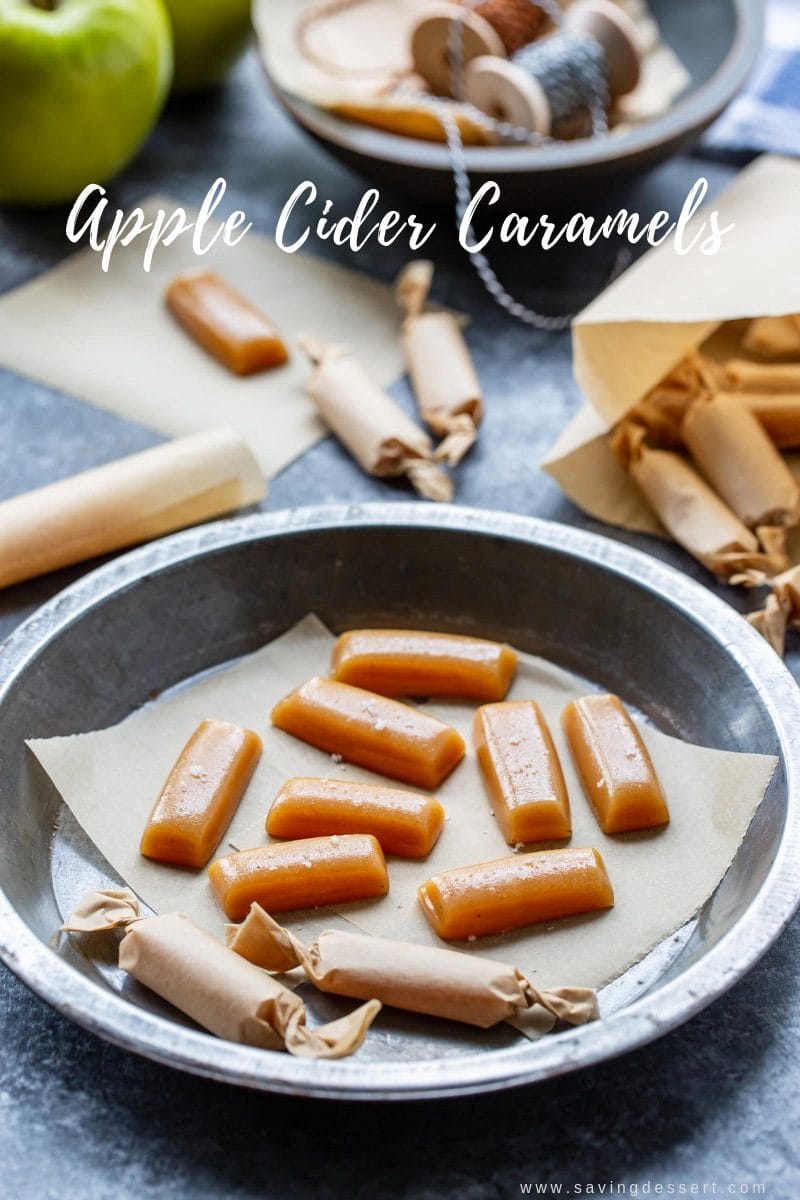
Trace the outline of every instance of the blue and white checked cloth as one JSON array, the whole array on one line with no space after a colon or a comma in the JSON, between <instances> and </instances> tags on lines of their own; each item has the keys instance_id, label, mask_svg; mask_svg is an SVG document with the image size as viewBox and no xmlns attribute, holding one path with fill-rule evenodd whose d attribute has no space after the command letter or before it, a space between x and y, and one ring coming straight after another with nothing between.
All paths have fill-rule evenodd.
<instances>
[{"instance_id":1,"label":"blue and white checked cloth","mask_svg":"<svg viewBox=\"0 0 800 1200\"><path fill-rule=\"evenodd\" d=\"M745 89L707 132L701 144L701 150L726 153L767 152L800 156L800 0L768 0L766 8L765 47Z\"/></svg>"}]
</instances>

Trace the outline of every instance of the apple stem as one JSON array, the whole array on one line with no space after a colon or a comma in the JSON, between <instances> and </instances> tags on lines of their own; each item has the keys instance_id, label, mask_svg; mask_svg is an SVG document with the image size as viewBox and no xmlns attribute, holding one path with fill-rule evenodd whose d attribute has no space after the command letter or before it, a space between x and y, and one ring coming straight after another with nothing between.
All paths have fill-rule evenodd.
<instances>
[{"instance_id":1,"label":"apple stem","mask_svg":"<svg viewBox=\"0 0 800 1200\"><path fill-rule=\"evenodd\" d=\"M54 11L59 0L31 0L31 3L38 8L47 11Z\"/></svg>"}]
</instances>

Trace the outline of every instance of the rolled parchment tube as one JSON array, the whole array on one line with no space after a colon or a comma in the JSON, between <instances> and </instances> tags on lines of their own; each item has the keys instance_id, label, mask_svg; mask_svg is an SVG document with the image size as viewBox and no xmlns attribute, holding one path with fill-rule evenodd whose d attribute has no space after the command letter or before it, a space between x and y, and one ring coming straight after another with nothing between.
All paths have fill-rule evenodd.
<instances>
[{"instance_id":1,"label":"rolled parchment tube","mask_svg":"<svg viewBox=\"0 0 800 1200\"><path fill-rule=\"evenodd\" d=\"M353 834L306 838L231 853L213 862L208 873L213 891L229 920L242 920L254 901L271 911L279 912L383 896L388 892L389 884L384 855L376 838L370 835Z\"/></svg>"},{"instance_id":2,"label":"rolled parchment tube","mask_svg":"<svg viewBox=\"0 0 800 1200\"><path fill-rule=\"evenodd\" d=\"M425 310L433 273L433 263L417 259L406 266L396 280L396 298L405 315L400 336L406 364L421 417L436 435L445 439L437 448L436 456L453 467L463 458L476 439L483 412L482 390L467 346L456 319L451 312Z\"/></svg>"},{"instance_id":3,"label":"rolled parchment tube","mask_svg":"<svg viewBox=\"0 0 800 1200\"><path fill-rule=\"evenodd\" d=\"M472 637L410 630L378 629L348 631L337 639L332 653L331 674L339 681L391 696L450 697L482 701L503 700L516 672L517 655L509 645Z\"/></svg>"},{"instance_id":4,"label":"rolled parchment tube","mask_svg":"<svg viewBox=\"0 0 800 1200\"><path fill-rule=\"evenodd\" d=\"M257 734L232 723L206 719L198 727L187 743L173 767L151 813L139 849L144 856L162 862L192 868L203 867L212 855L238 806L261 756L262 744Z\"/></svg>"},{"instance_id":5,"label":"rolled parchment tube","mask_svg":"<svg viewBox=\"0 0 800 1200\"><path fill-rule=\"evenodd\" d=\"M385 853L414 858L426 857L441 834L445 818L444 808L436 798L420 793L369 783L358 783L344 779L292 778L284 783L270 809L266 820L266 830L270 837L295 839L338 834L360 833L375 835Z\"/></svg>"},{"instance_id":6,"label":"rolled parchment tube","mask_svg":"<svg viewBox=\"0 0 800 1200\"><path fill-rule=\"evenodd\" d=\"M742 359L731 359L726 362L721 374L729 391L763 393L800 393L800 363L774 364L761 364Z\"/></svg>"},{"instance_id":7,"label":"rolled parchment tube","mask_svg":"<svg viewBox=\"0 0 800 1200\"><path fill-rule=\"evenodd\" d=\"M428 713L374 693L329 679L315 677L293 691L273 708L271 718L274 725L324 751L381 774L427 789L436 789L461 760L465 752L464 742L456 730Z\"/></svg>"},{"instance_id":8,"label":"rolled parchment tube","mask_svg":"<svg viewBox=\"0 0 800 1200\"><path fill-rule=\"evenodd\" d=\"M590 695L571 702L564 709L563 724L572 756L586 796L604 833L612 834L664 825L670 820L667 804L648 751L633 721L616 695Z\"/></svg>"},{"instance_id":9,"label":"rolled parchment tube","mask_svg":"<svg viewBox=\"0 0 800 1200\"><path fill-rule=\"evenodd\" d=\"M400 1009L488 1028L538 1004L553 1016L575 1026L598 1017L596 992L580 987L537 988L514 967L475 955L336 930L324 930L309 948L255 904L241 925L225 927L230 948L266 970L278 973L300 966L312 982L323 992L355 998L369 997Z\"/></svg>"},{"instance_id":10,"label":"rolled parchment tube","mask_svg":"<svg viewBox=\"0 0 800 1200\"><path fill-rule=\"evenodd\" d=\"M526 925L611 907L614 901L613 892L601 855L592 848L569 848L539 851L446 871L424 882L417 891L423 912L437 935L445 940L468 939L511 930Z\"/></svg>"},{"instance_id":11,"label":"rolled parchment tube","mask_svg":"<svg viewBox=\"0 0 800 1200\"><path fill-rule=\"evenodd\" d=\"M257 502L265 495L264 477L246 444L234 431L219 429L172 441L0 502L0 588L113 551L125 548Z\"/></svg>"},{"instance_id":12,"label":"rolled parchment tube","mask_svg":"<svg viewBox=\"0 0 800 1200\"><path fill-rule=\"evenodd\" d=\"M733 395L719 394L696 401L688 408L682 427L684 440L692 456L709 482L745 525L754 528L761 525L788 526L796 524L800 515L800 490L785 462L748 406Z\"/></svg>"},{"instance_id":13,"label":"rolled parchment tube","mask_svg":"<svg viewBox=\"0 0 800 1200\"><path fill-rule=\"evenodd\" d=\"M494 814L502 833L509 845L568 838L571 832L569 801L562 770L550 731L538 705L532 701L509 701L481 706L474 716L473 734L477 756Z\"/></svg>"},{"instance_id":14,"label":"rolled parchment tube","mask_svg":"<svg viewBox=\"0 0 800 1200\"><path fill-rule=\"evenodd\" d=\"M615 450L652 509L673 539L715 574L728 577L745 568L763 566L763 557L756 537L723 502L685 458L671 451L652 449L643 442L644 430L620 427L613 443Z\"/></svg>"},{"instance_id":15,"label":"rolled parchment tube","mask_svg":"<svg viewBox=\"0 0 800 1200\"><path fill-rule=\"evenodd\" d=\"M800 390L797 394L785 393L732 393L747 406L762 426L772 442L778 449L792 449L800 447Z\"/></svg>"},{"instance_id":16,"label":"rolled parchment tube","mask_svg":"<svg viewBox=\"0 0 800 1200\"><path fill-rule=\"evenodd\" d=\"M416 490L426 498L437 501L450 501L453 494L453 482L434 460L431 439L367 374L358 361L343 348L324 345L313 338L304 335L298 342L314 366L307 384L307 391L323 420L348 450L366 473L379 477L396 477L406 475Z\"/></svg>"},{"instance_id":17,"label":"rolled parchment tube","mask_svg":"<svg viewBox=\"0 0 800 1200\"><path fill-rule=\"evenodd\" d=\"M258 309L214 272L201 270L188 272L176 278L165 291L165 303L175 318L199 345L236 375L250 375L285 363L289 357L286 345L274 324Z\"/></svg>"},{"instance_id":18,"label":"rolled parchment tube","mask_svg":"<svg viewBox=\"0 0 800 1200\"><path fill-rule=\"evenodd\" d=\"M751 321L743 340L743 348L750 353L756 354L769 358L777 358L792 357L800 359L800 315L792 315L756 318Z\"/></svg>"},{"instance_id":19,"label":"rolled parchment tube","mask_svg":"<svg viewBox=\"0 0 800 1200\"><path fill-rule=\"evenodd\" d=\"M215 1035L226 1040L272 1050L285 1049L297 1057L336 1058L349 1055L360 1046L381 1005L375 1000L331 1024L310 1029L306 1026L306 1008L301 998L193 923L187 916L175 914L141 918L138 899L126 889L89 893L61 929L68 932L97 932L119 928L127 928L119 947L119 967Z\"/></svg>"}]
</instances>

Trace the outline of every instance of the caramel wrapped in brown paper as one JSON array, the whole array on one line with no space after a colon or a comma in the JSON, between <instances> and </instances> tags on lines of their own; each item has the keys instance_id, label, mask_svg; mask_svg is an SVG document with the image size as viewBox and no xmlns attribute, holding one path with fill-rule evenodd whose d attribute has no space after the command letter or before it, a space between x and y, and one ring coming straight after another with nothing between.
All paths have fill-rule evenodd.
<instances>
[{"instance_id":1,"label":"caramel wrapped in brown paper","mask_svg":"<svg viewBox=\"0 0 800 1200\"><path fill-rule=\"evenodd\" d=\"M543 465L575 503L597 519L640 532L664 535L664 525L655 518L636 483L615 458L607 439L610 431L702 348L704 356L710 339L731 335L723 357L747 361L741 343L754 319L795 314L800 310L800 245L797 238L796 196L800 185L800 162L764 155L739 174L728 189L708 202L691 222L684 240L688 244L708 221L708 209L717 209L721 228L730 227L716 256L703 255L697 248L684 255L677 254L671 238L646 254L582 312L573 323L573 361L575 377L589 401L552 448ZM687 403L697 397L697 388L762 393L765 388L800 394L800 365L747 362L747 370L734 364L733 377L686 382L684 389ZM675 386L672 397L679 405L681 388Z\"/></svg>"},{"instance_id":2,"label":"caramel wrapped in brown paper","mask_svg":"<svg viewBox=\"0 0 800 1200\"><path fill-rule=\"evenodd\" d=\"M406 364L421 417L436 435L444 439L435 454L453 467L460 461L475 442L483 413L482 392L473 362L455 316L448 311L425 311L433 274L433 264L426 260L414 260L402 270L395 285L398 304L405 314L400 337Z\"/></svg>"},{"instance_id":3,"label":"caramel wrapped in brown paper","mask_svg":"<svg viewBox=\"0 0 800 1200\"><path fill-rule=\"evenodd\" d=\"M708 485L687 459L673 451L654 448L647 444L645 428L626 420L618 428L613 439L614 451L653 512L673 539L718 576L728 578L746 570L769 572L786 565L782 538L765 535L769 549L762 548L757 537Z\"/></svg>"},{"instance_id":4,"label":"caramel wrapped in brown paper","mask_svg":"<svg viewBox=\"0 0 800 1200\"><path fill-rule=\"evenodd\" d=\"M321 991L356 998L375 997L394 1007L487 1028L538 1005L554 1018L577 1026L598 1017L597 995L592 989L573 987L539 990L517 969L489 959L435 947L410 944L343 930L323 930L314 945L306 947L293 934L276 923L259 905L253 904L242 925L226 927L227 943L233 951L270 972L281 973L298 966Z\"/></svg>"},{"instance_id":5,"label":"caramel wrapped in brown paper","mask_svg":"<svg viewBox=\"0 0 800 1200\"><path fill-rule=\"evenodd\" d=\"M308 1028L304 1001L253 963L236 954L181 913L141 918L139 903L133 892L123 889L89 893L62 927L63 932L91 933L124 927L126 931L119 945L119 967L219 1038L265 1049L284 1049L295 1056L310 1058L341 1058L359 1048L381 1006L375 998L345 1017L324 1026Z\"/></svg>"},{"instance_id":6,"label":"caramel wrapped in brown paper","mask_svg":"<svg viewBox=\"0 0 800 1200\"><path fill-rule=\"evenodd\" d=\"M698 398L689 406L681 426L683 439L694 460L718 494L748 527L795 525L800 514L800 490L788 467L756 416L735 394L719 394Z\"/></svg>"},{"instance_id":7,"label":"caramel wrapped in brown paper","mask_svg":"<svg viewBox=\"0 0 800 1200\"><path fill-rule=\"evenodd\" d=\"M0 503L0 588L83 560L149 540L181 528L222 515L261 499L266 492L263 475L245 442L233 431L219 429L172 441L57 482Z\"/></svg>"},{"instance_id":8,"label":"caramel wrapped in brown paper","mask_svg":"<svg viewBox=\"0 0 800 1200\"><path fill-rule=\"evenodd\" d=\"M435 463L431 440L370 377L358 361L346 348L327 345L305 334L298 341L313 365L306 389L321 417L367 473L379 477L393 477L406 475L419 494L436 501L450 501L453 494L452 479Z\"/></svg>"},{"instance_id":9,"label":"caramel wrapped in brown paper","mask_svg":"<svg viewBox=\"0 0 800 1200\"><path fill-rule=\"evenodd\" d=\"M789 314L781 317L763 317L752 320L743 339L743 349L749 353L769 358L778 358L787 357L800 359L800 314Z\"/></svg>"}]
</instances>

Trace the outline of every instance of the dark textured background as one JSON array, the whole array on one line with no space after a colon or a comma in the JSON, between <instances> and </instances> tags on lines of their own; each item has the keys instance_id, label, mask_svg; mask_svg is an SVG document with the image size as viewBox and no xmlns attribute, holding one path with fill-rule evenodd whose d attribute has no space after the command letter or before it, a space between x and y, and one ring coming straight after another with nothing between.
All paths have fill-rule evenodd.
<instances>
[{"instance_id":1,"label":"dark textured background","mask_svg":"<svg viewBox=\"0 0 800 1200\"><path fill-rule=\"evenodd\" d=\"M481 1099L388 1107L300 1101L247 1092L181 1075L103 1044L46 1007L0 967L0 1197L118 1198L183 1197L448 1198L491 1200L517 1196L522 1182L590 1185L644 1185L698 1186L695 1194L743 1194L740 1187L762 1182L770 1200L794 1200L800 1193L797 1149L800 928L797 921L745 980L688 1025L625 1058L547 1084ZM459 469L458 499L465 504L552 517L627 540L710 582L679 550L650 540L613 532L581 516L536 465L580 400L570 374L569 337L531 332L492 307L455 242L449 215L443 213L433 254L438 264L436 299L455 304L473 317L468 336L484 383L488 413L478 446ZM272 233L278 211L297 182L310 176L343 214L352 210L365 184L333 164L290 126L265 93L254 61L246 61L219 95L172 107L132 169L110 189L112 205L129 205L156 188L197 204L217 174L228 178L227 206L245 208L256 229ZM155 435L11 374L0 372L0 496L11 495L153 444ZM605 245L560 255L529 252L496 257L505 280L530 301L553 310L579 307L603 287L615 250ZM272 484L267 509L327 501L409 499L403 484L381 484L364 476L329 438L282 473ZM0 291L23 282L65 256L64 212L0 215ZM733 169L681 157L598 205L598 210L678 208L693 179L704 172L717 190ZM0 593L0 636L81 572L77 568ZM368 249L357 256L334 250L336 256L388 281L406 258L401 248ZM408 198L384 196L384 204L408 211ZM395 393L406 404L410 394L402 383Z\"/></svg>"}]
</instances>

